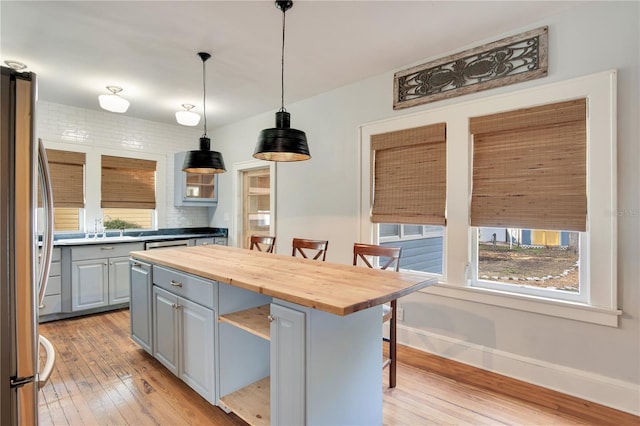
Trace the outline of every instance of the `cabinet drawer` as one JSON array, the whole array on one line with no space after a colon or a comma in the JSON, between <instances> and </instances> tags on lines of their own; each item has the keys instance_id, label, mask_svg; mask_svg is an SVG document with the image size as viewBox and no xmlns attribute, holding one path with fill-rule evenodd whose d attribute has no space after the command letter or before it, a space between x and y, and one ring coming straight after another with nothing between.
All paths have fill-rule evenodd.
<instances>
[{"instance_id":1,"label":"cabinet drawer","mask_svg":"<svg viewBox=\"0 0 640 426\"><path fill-rule=\"evenodd\" d=\"M215 287L217 283L211 281L207 281L193 276L169 269L153 265L153 283L158 286L172 293L192 301L209 308L214 309L215 295Z\"/></svg>"},{"instance_id":2,"label":"cabinet drawer","mask_svg":"<svg viewBox=\"0 0 640 426\"><path fill-rule=\"evenodd\" d=\"M71 247L71 253L72 261L92 259L128 256L130 251L144 250L144 243L140 242L133 243L100 244L92 245L87 245L79 247Z\"/></svg>"},{"instance_id":3,"label":"cabinet drawer","mask_svg":"<svg viewBox=\"0 0 640 426\"><path fill-rule=\"evenodd\" d=\"M61 258L61 249L58 247L54 247L52 253L52 262L59 262Z\"/></svg>"},{"instance_id":4,"label":"cabinet drawer","mask_svg":"<svg viewBox=\"0 0 640 426\"><path fill-rule=\"evenodd\" d=\"M45 315L55 313L61 313L61 294L56 295L46 295L43 299L43 307L39 311L39 315Z\"/></svg>"},{"instance_id":5,"label":"cabinet drawer","mask_svg":"<svg viewBox=\"0 0 640 426\"><path fill-rule=\"evenodd\" d=\"M49 275L50 277L55 276L60 276L61 274L61 265L59 261L55 262L52 262L50 266Z\"/></svg>"},{"instance_id":6,"label":"cabinet drawer","mask_svg":"<svg viewBox=\"0 0 640 426\"><path fill-rule=\"evenodd\" d=\"M46 289L45 296L53 295L57 295L61 294L61 278L58 274L58 276L50 276L47 283L47 287Z\"/></svg>"}]
</instances>

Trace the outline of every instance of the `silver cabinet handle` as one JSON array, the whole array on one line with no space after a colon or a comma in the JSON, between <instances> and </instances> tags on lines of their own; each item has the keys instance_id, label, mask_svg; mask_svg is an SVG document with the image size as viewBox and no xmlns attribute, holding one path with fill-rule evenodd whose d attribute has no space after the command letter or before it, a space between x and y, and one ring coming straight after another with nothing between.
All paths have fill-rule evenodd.
<instances>
[{"instance_id":1,"label":"silver cabinet handle","mask_svg":"<svg viewBox=\"0 0 640 426\"><path fill-rule=\"evenodd\" d=\"M112 246L109 246L105 247L101 247L101 250L112 250L115 248Z\"/></svg>"},{"instance_id":2,"label":"silver cabinet handle","mask_svg":"<svg viewBox=\"0 0 640 426\"><path fill-rule=\"evenodd\" d=\"M172 279L170 283L171 285L172 286L177 287L181 287L184 285L180 282L177 282L173 280Z\"/></svg>"},{"instance_id":3,"label":"silver cabinet handle","mask_svg":"<svg viewBox=\"0 0 640 426\"><path fill-rule=\"evenodd\" d=\"M273 315L268 315L268 317L267 317L270 323L271 322L272 322L276 320L276 317L272 316Z\"/></svg>"}]
</instances>

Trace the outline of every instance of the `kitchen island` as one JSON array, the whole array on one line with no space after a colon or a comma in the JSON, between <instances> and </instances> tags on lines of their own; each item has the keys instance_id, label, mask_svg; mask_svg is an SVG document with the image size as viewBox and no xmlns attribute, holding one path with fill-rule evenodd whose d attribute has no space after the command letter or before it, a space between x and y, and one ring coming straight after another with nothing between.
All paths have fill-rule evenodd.
<instances>
[{"instance_id":1,"label":"kitchen island","mask_svg":"<svg viewBox=\"0 0 640 426\"><path fill-rule=\"evenodd\" d=\"M237 414L251 424L382 424L382 304L437 282L418 273L383 271L220 246L205 246L131 252L131 303L132 337L161 362L209 401Z\"/></svg>"}]
</instances>

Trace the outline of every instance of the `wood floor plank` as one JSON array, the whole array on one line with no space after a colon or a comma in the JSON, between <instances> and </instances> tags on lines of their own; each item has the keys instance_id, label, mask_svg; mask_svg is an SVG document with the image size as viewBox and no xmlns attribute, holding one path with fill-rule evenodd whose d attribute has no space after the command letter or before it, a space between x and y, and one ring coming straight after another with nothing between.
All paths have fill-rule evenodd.
<instances>
[{"instance_id":1,"label":"wood floor plank","mask_svg":"<svg viewBox=\"0 0 640 426\"><path fill-rule=\"evenodd\" d=\"M246 425L237 415L227 413L209 403L142 349L129 338L129 312L125 310L41 324L39 331L50 339L57 352L57 358L51 378L39 393L39 425L225 425ZM389 375L383 373L383 425L598 425L626 425L640 426L640 417L621 412L529 384L521 382L408 348L398 346L398 386L392 390L385 385Z\"/></svg>"}]
</instances>

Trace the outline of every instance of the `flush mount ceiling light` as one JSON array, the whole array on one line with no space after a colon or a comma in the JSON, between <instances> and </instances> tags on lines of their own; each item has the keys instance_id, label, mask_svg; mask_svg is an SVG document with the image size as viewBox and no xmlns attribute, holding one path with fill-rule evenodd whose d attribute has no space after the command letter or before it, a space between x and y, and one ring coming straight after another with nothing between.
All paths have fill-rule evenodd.
<instances>
[{"instance_id":1,"label":"flush mount ceiling light","mask_svg":"<svg viewBox=\"0 0 640 426\"><path fill-rule=\"evenodd\" d=\"M276 7L282 11L282 45L281 68L281 108L276 114L276 127L262 130L259 135L253 157L265 160L282 162L301 161L309 159L310 155L305 133L300 130L290 128L290 114L284 107L284 55L285 33L285 19L286 11L292 7L294 1L288 0L277 0L275 3Z\"/></svg>"},{"instance_id":2,"label":"flush mount ceiling light","mask_svg":"<svg viewBox=\"0 0 640 426\"><path fill-rule=\"evenodd\" d=\"M28 67L25 64L17 61L11 60L5 60L4 63L10 68L16 71L22 71L26 69Z\"/></svg>"},{"instance_id":3,"label":"flush mount ceiling light","mask_svg":"<svg viewBox=\"0 0 640 426\"><path fill-rule=\"evenodd\" d=\"M200 150L188 151L184 159L182 170L189 173L208 174L222 173L226 171L223 159L221 153L210 150L210 139L207 135L206 100L205 67L205 62L212 56L208 53L199 51L198 55L201 59L203 64L203 104L204 126L204 133L200 140Z\"/></svg>"},{"instance_id":4,"label":"flush mount ceiling light","mask_svg":"<svg viewBox=\"0 0 640 426\"><path fill-rule=\"evenodd\" d=\"M191 111L195 106L192 104L181 104L184 110L176 112L175 115L177 122L182 125L189 126L197 126L200 120L200 116L196 113Z\"/></svg>"},{"instance_id":5,"label":"flush mount ceiling light","mask_svg":"<svg viewBox=\"0 0 640 426\"><path fill-rule=\"evenodd\" d=\"M107 86L106 88L112 93L104 96L104 94L99 96L99 103L102 108L108 111L118 113L122 113L126 112L130 104L131 103L117 94L122 91L122 88L115 86Z\"/></svg>"}]
</instances>

